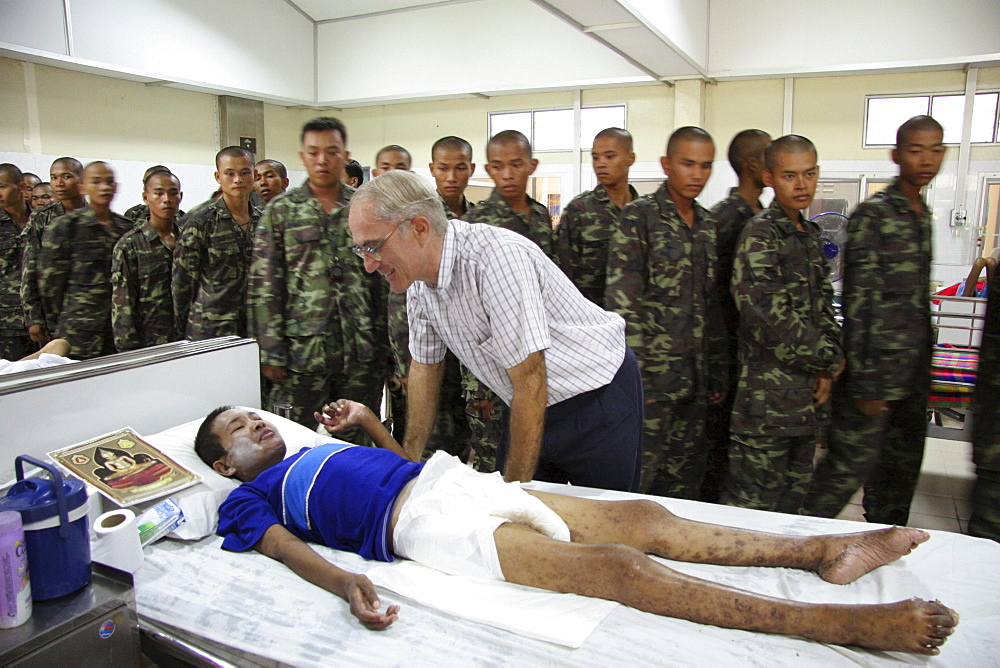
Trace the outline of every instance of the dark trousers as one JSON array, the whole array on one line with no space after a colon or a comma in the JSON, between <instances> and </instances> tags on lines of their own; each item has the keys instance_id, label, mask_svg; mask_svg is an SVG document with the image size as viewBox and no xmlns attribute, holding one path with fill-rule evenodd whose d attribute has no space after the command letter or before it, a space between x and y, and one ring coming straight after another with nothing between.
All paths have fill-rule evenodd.
<instances>
[{"instance_id":1,"label":"dark trousers","mask_svg":"<svg viewBox=\"0 0 1000 668\"><path fill-rule=\"evenodd\" d=\"M974 488L972 502L973 507L968 529L970 535L1000 542L1000 471L977 467L977 478Z\"/></svg>"},{"instance_id":2,"label":"dark trousers","mask_svg":"<svg viewBox=\"0 0 1000 668\"><path fill-rule=\"evenodd\" d=\"M631 348L626 348L625 360L609 384L554 404L546 409L543 442L534 480L626 491L638 491L641 471L643 414L643 392L638 364ZM509 448L509 407L504 407L503 432L497 454L497 470L504 470Z\"/></svg>"},{"instance_id":3,"label":"dark trousers","mask_svg":"<svg viewBox=\"0 0 1000 668\"><path fill-rule=\"evenodd\" d=\"M834 518L843 508L860 485L864 490L863 505L867 522L905 525L921 468L927 425L926 409L927 398L925 393L915 393L903 399L888 402L888 411L880 417L867 417L857 409L856 399L835 387L833 398L833 425L830 431L828 454L815 471L812 484L801 509L801 514Z\"/></svg>"}]
</instances>

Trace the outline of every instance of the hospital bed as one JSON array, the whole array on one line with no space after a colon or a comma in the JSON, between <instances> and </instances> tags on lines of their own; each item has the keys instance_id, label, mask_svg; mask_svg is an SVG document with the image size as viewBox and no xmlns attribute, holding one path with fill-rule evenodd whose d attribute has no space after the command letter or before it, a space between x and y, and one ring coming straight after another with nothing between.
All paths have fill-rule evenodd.
<instances>
[{"instance_id":1,"label":"hospital bed","mask_svg":"<svg viewBox=\"0 0 1000 668\"><path fill-rule=\"evenodd\" d=\"M930 422L927 436L962 441L971 441L973 415L969 411L975 386L979 350L986 307L986 300L982 298L950 296L938 294L932 296L931 317L936 333L936 344L932 352L930 393L928 403ZM958 423L958 427L946 426L945 418Z\"/></svg>"},{"instance_id":2,"label":"hospital bed","mask_svg":"<svg viewBox=\"0 0 1000 668\"><path fill-rule=\"evenodd\" d=\"M931 531L932 539L909 556L843 587L826 584L813 574L787 569L733 568L668 562L686 573L770 595L812 602L887 602L915 596L941 600L961 613L962 622L937 659L830 646L798 638L736 631L660 617L615 604L494 583L406 572L409 562L378 564L322 547L317 551L343 567L372 574L380 568L399 580L422 580L392 589L379 589L383 604L400 603L400 619L387 631L369 632L352 618L344 602L299 579L281 564L256 553L236 554L221 551L217 536L188 541L164 539L145 549L145 564L135 574L136 599L146 651L155 657L171 656L196 665L278 666L283 665L568 665L601 666L626 664L686 666L729 665L822 665L877 666L903 663L936 666L1000 666L995 637L1000 624L1000 544L952 533ZM139 355L119 355L54 371L29 372L0 386L0 419L5 427L0 460L6 471L17 453L39 454L128 424L146 436L200 417L219 404L259 405L257 344L243 339L225 339L197 344L168 344ZM865 528L853 522L776 514L650 496L681 516L792 535L854 531ZM535 489L602 499L638 498L626 493L535 483ZM584 625L593 632L578 636Z\"/></svg>"}]
</instances>

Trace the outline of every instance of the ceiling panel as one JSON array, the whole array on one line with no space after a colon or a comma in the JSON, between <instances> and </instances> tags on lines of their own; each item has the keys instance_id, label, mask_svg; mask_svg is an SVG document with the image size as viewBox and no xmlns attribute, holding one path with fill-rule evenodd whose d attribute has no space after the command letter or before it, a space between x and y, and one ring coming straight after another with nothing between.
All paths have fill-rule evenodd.
<instances>
[{"instance_id":1,"label":"ceiling panel","mask_svg":"<svg viewBox=\"0 0 1000 668\"><path fill-rule=\"evenodd\" d=\"M365 0L361 3L356 0L285 0L295 5L315 21L323 21L412 8L435 4L441 4L443 0Z\"/></svg>"},{"instance_id":2,"label":"ceiling panel","mask_svg":"<svg viewBox=\"0 0 1000 668\"><path fill-rule=\"evenodd\" d=\"M670 79L700 74L681 55L653 33L644 27L596 31L596 34L614 47L654 72L660 77Z\"/></svg>"},{"instance_id":3,"label":"ceiling panel","mask_svg":"<svg viewBox=\"0 0 1000 668\"><path fill-rule=\"evenodd\" d=\"M632 22L636 21L636 17L623 7L615 0L548 0L547 4L570 17L584 27L606 24Z\"/></svg>"}]
</instances>

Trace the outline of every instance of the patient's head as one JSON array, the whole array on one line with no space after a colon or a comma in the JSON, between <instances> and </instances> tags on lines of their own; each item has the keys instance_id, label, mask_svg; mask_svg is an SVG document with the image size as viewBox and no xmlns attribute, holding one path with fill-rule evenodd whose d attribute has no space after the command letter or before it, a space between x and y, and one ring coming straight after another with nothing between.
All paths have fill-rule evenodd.
<instances>
[{"instance_id":1,"label":"patient's head","mask_svg":"<svg viewBox=\"0 0 1000 668\"><path fill-rule=\"evenodd\" d=\"M221 475L235 478L244 482L253 480L257 475L271 466L283 460L285 453L285 444L275 426L261 418L256 412L226 406L213 410L201 424L195 439L195 451L203 461Z\"/></svg>"}]
</instances>

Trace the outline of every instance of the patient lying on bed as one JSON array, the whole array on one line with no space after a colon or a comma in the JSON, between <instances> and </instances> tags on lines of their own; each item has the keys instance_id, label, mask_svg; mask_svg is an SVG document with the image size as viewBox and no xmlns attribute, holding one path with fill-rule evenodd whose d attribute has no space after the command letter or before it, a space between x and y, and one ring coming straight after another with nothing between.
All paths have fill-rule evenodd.
<instances>
[{"instance_id":1,"label":"patient lying on bed","mask_svg":"<svg viewBox=\"0 0 1000 668\"><path fill-rule=\"evenodd\" d=\"M846 584L907 554L930 536L918 529L894 528L851 534L802 537L778 535L708 524L678 517L653 500L600 501L525 490L497 476L480 474L441 452L425 464L410 461L371 411L360 404L340 400L315 415L331 433L360 425L379 448L332 444L303 450L285 460L285 444L275 428L252 412L225 407L212 412L202 424L194 445L200 457L220 474L243 481L220 508L219 532L227 550L254 549L285 564L301 577L345 599L360 622L372 628L385 628L398 618L399 607L393 604L384 610L368 577L343 570L321 558L305 541L315 542L387 562L399 555L446 572L499 579L533 587L609 599L652 613L730 628L803 636L827 643L936 655L958 622L958 615L937 601L914 599L885 604L856 605L804 603L765 596L681 574L647 557L646 553L673 560L728 565L787 567L810 570L832 584Z\"/></svg>"}]
</instances>

